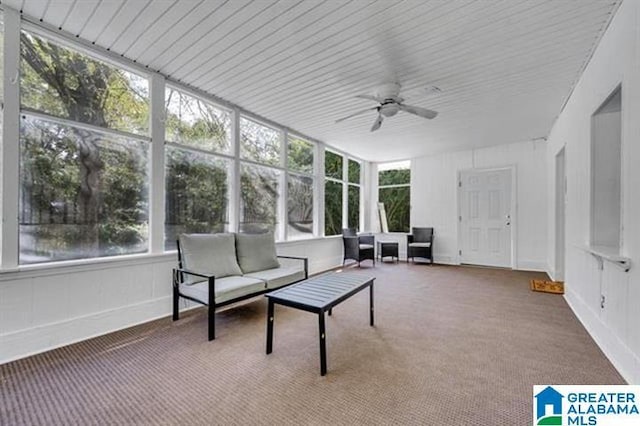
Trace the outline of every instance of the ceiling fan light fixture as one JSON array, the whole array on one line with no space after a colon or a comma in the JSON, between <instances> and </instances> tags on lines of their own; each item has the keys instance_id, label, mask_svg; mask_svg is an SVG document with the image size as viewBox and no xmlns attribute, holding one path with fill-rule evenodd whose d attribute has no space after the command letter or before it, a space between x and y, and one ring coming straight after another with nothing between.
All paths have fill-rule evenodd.
<instances>
[{"instance_id":1,"label":"ceiling fan light fixture","mask_svg":"<svg viewBox=\"0 0 640 426\"><path fill-rule=\"evenodd\" d=\"M380 110L380 113L386 117L391 117L395 115L399 112L399 107L397 104L393 103L391 104L387 104L382 106Z\"/></svg>"}]
</instances>

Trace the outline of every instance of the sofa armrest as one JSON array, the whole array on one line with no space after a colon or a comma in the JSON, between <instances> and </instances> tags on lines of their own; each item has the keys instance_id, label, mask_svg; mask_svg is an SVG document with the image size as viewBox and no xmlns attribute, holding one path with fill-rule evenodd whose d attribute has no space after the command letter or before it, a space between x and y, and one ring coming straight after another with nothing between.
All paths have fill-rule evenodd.
<instances>
[{"instance_id":1,"label":"sofa armrest","mask_svg":"<svg viewBox=\"0 0 640 426\"><path fill-rule=\"evenodd\" d=\"M304 271L306 280L308 277L308 258L306 257L289 256L281 255L277 255L277 258L288 259L298 260L303 261Z\"/></svg>"},{"instance_id":2,"label":"sofa armrest","mask_svg":"<svg viewBox=\"0 0 640 426\"><path fill-rule=\"evenodd\" d=\"M408 234L407 237L407 243L409 244L413 242L414 238L412 234Z\"/></svg>"},{"instance_id":3,"label":"sofa armrest","mask_svg":"<svg viewBox=\"0 0 640 426\"><path fill-rule=\"evenodd\" d=\"M173 268L173 283L174 291L178 292L179 283L183 282L184 275L190 275L206 279L208 283L208 306L214 307L215 303L215 275L208 275L182 268ZM183 295L182 297L187 297Z\"/></svg>"}]
</instances>

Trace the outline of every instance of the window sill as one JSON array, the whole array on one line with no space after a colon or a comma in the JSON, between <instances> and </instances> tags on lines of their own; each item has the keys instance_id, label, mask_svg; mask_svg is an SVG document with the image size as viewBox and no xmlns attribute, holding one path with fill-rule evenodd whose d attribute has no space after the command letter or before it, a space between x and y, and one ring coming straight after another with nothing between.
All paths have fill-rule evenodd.
<instances>
[{"instance_id":1,"label":"window sill","mask_svg":"<svg viewBox=\"0 0 640 426\"><path fill-rule=\"evenodd\" d=\"M620 255L619 252L619 247L604 246L598 245L587 245L585 246L577 246L581 249L592 255L598 260L600 269L603 269L603 262L607 261L621 268L627 273L631 268L631 259Z\"/></svg>"}]
</instances>

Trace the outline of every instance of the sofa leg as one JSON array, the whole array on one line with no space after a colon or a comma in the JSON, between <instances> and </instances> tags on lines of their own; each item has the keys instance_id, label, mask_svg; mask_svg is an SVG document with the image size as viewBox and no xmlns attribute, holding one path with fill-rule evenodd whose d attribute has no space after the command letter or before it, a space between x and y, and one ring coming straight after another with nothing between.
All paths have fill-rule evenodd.
<instances>
[{"instance_id":1,"label":"sofa leg","mask_svg":"<svg viewBox=\"0 0 640 426\"><path fill-rule=\"evenodd\" d=\"M177 321L179 318L179 297L178 288L174 286L173 291L173 321Z\"/></svg>"},{"instance_id":2,"label":"sofa leg","mask_svg":"<svg viewBox=\"0 0 640 426\"><path fill-rule=\"evenodd\" d=\"M175 269L171 272L173 272L173 283L172 281L173 289L173 321L177 321L179 318L179 298L178 277L178 273Z\"/></svg>"},{"instance_id":3,"label":"sofa leg","mask_svg":"<svg viewBox=\"0 0 640 426\"><path fill-rule=\"evenodd\" d=\"M211 341L215 339L215 308L210 306L208 309L208 340Z\"/></svg>"}]
</instances>

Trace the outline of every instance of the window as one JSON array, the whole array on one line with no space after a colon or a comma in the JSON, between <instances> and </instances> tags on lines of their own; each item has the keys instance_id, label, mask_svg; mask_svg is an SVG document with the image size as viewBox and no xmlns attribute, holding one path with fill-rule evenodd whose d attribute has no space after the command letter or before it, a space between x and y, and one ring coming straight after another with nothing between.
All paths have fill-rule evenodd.
<instances>
[{"instance_id":1,"label":"window","mask_svg":"<svg viewBox=\"0 0 640 426\"><path fill-rule=\"evenodd\" d=\"M341 155L328 150L325 153L325 236L340 234L343 226L360 230L360 192L361 164L357 161L345 158ZM343 217L346 218L346 223L343 225ZM343 216L343 208L347 208L346 209ZM346 200L343 200L343 196L346 196Z\"/></svg>"},{"instance_id":2,"label":"window","mask_svg":"<svg viewBox=\"0 0 640 426\"><path fill-rule=\"evenodd\" d=\"M296 239L307 238L313 236L313 193L314 181L313 177L314 163L314 145L307 141L296 136L288 135L287 140L287 165L288 169L287 208L287 239Z\"/></svg>"},{"instance_id":3,"label":"window","mask_svg":"<svg viewBox=\"0 0 640 426\"><path fill-rule=\"evenodd\" d=\"M22 108L39 111L50 115L97 126L140 135L149 135L149 79L111 65L26 31L21 31L21 72L20 91Z\"/></svg>"},{"instance_id":4,"label":"window","mask_svg":"<svg viewBox=\"0 0 640 426\"><path fill-rule=\"evenodd\" d=\"M281 132L245 118L241 116L240 121L240 154L241 158L269 165L280 165Z\"/></svg>"},{"instance_id":5,"label":"window","mask_svg":"<svg viewBox=\"0 0 640 426\"><path fill-rule=\"evenodd\" d=\"M314 145L311 143L297 137L289 135L288 138L288 169L294 171L310 174L313 174L314 152Z\"/></svg>"},{"instance_id":6,"label":"window","mask_svg":"<svg viewBox=\"0 0 640 426\"><path fill-rule=\"evenodd\" d=\"M348 202L347 206L348 214L348 227L358 230L360 229L360 163L354 160L348 159Z\"/></svg>"},{"instance_id":7,"label":"window","mask_svg":"<svg viewBox=\"0 0 640 426\"><path fill-rule=\"evenodd\" d=\"M146 78L98 60L23 30L21 34L21 63L20 86L22 114L20 129L20 151L19 260L21 264L146 252L148 248L148 148L149 84Z\"/></svg>"},{"instance_id":8,"label":"window","mask_svg":"<svg viewBox=\"0 0 640 426\"><path fill-rule=\"evenodd\" d=\"M621 181L622 157L622 121L622 90L618 87L592 116L592 201L591 244L595 246L604 246L610 248L615 252L619 252L621 244Z\"/></svg>"},{"instance_id":9,"label":"window","mask_svg":"<svg viewBox=\"0 0 640 426\"><path fill-rule=\"evenodd\" d=\"M176 241L180 233L209 233L224 232L228 230L228 202L229 196L228 177L231 169L230 160L174 147L168 145L165 150L166 160L165 221L165 249L170 250L176 248Z\"/></svg>"},{"instance_id":10,"label":"window","mask_svg":"<svg viewBox=\"0 0 640 426\"><path fill-rule=\"evenodd\" d=\"M342 198L343 190L343 185L341 182L337 182L327 179L326 178L325 185L325 235L329 236L332 235L337 235L341 233L342 225L342 208L343 202Z\"/></svg>"},{"instance_id":11,"label":"window","mask_svg":"<svg viewBox=\"0 0 640 426\"><path fill-rule=\"evenodd\" d=\"M247 164L242 164L240 177L241 183L240 222L239 232L258 233L267 230L276 232L276 227L278 223L278 200L280 188L280 181L281 171L275 169Z\"/></svg>"},{"instance_id":12,"label":"window","mask_svg":"<svg viewBox=\"0 0 640 426\"><path fill-rule=\"evenodd\" d=\"M343 156L326 149L325 154L325 230L325 236L337 235L341 233L342 226L343 198Z\"/></svg>"},{"instance_id":13,"label":"window","mask_svg":"<svg viewBox=\"0 0 640 426\"><path fill-rule=\"evenodd\" d=\"M378 201L384 204L386 212L389 232L409 232L410 222L410 162L401 162L397 163L379 164L378 182L379 188Z\"/></svg>"},{"instance_id":14,"label":"window","mask_svg":"<svg viewBox=\"0 0 640 426\"><path fill-rule=\"evenodd\" d=\"M231 130L232 116L231 112L224 110L198 98L186 94L169 86L166 90L165 101L165 140L187 146L217 153L231 154Z\"/></svg>"},{"instance_id":15,"label":"window","mask_svg":"<svg viewBox=\"0 0 640 426\"><path fill-rule=\"evenodd\" d=\"M281 191L283 187L282 157L281 148L282 132L244 117L240 117L240 158L264 164L264 167L250 163L241 162L240 179L240 215L239 232L255 233L267 231L273 231L277 240L280 234L278 226L280 216L279 205Z\"/></svg>"},{"instance_id":16,"label":"window","mask_svg":"<svg viewBox=\"0 0 640 426\"><path fill-rule=\"evenodd\" d=\"M180 233L201 233L224 232L228 230L229 214L229 178L231 171L231 160L213 154L231 152L231 113L212 104L168 86L165 92L165 140L167 144L165 151L165 249L170 250L176 248L176 240Z\"/></svg>"}]
</instances>

